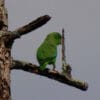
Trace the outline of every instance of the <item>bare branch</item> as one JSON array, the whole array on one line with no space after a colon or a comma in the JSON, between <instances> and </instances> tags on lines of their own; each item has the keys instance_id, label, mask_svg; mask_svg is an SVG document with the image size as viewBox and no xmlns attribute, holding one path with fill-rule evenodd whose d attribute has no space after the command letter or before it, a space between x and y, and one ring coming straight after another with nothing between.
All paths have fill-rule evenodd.
<instances>
[{"instance_id":1,"label":"bare branch","mask_svg":"<svg viewBox=\"0 0 100 100\"><path fill-rule=\"evenodd\" d=\"M62 29L62 74L69 76L71 78L72 77L71 73L72 69L70 65L70 63L69 65L66 61L65 48L65 38L64 29Z\"/></svg>"},{"instance_id":2,"label":"bare branch","mask_svg":"<svg viewBox=\"0 0 100 100\"><path fill-rule=\"evenodd\" d=\"M50 69L46 68L45 70L41 71L38 66L31 63L21 61L17 60L13 60L13 64L11 68L11 69L22 70L32 73L33 73L47 77L51 79L53 79L60 82L65 84L68 85L75 87L84 91L86 91L88 88L88 84L85 82L80 81L75 79L71 77L72 78L65 76L59 72L55 71L56 72L52 71L54 72L50 71Z\"/></svg>"},{"instance_id":3,"label":"bare branch","mask_svg":"<svg viewBox=\"0 0 100 100\"><path fill-rule=\"evenodd\" d=\"M51 17L47 15L43 15L45 16L42 16L33 21L26 25L19 28L12 32L14 33L18 36L20 35L20 36L28 33L40 27L48 22L51 18ZM18 34L19 35L17 35L17 34ZM18 38L19 38L20 37L18 37Z\"/></svg>"}]
</instances>

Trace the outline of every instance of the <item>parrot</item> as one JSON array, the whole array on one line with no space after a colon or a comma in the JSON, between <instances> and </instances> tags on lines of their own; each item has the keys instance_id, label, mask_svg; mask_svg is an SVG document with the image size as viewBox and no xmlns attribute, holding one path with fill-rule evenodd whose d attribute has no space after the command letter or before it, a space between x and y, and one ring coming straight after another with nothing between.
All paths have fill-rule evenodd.
<instances>
[{"instance_id":1,"label":"parrot","mask_svg":"<svg viewBox=\"0 0 100 100\"><path fill-rule=\"evenodd\" d=\"M47 65L52 65L53 67L52 71L55 71L56 66L55 65L57 54L57 46L61 44L61 41L62 37L60 33L56 32L51 32L53 33L49 33L43 42L39 47L37 50L37 56L36 54L38 62L40 65L40 70L44 70L45 69Z\"/></svg>"}]
</instances>

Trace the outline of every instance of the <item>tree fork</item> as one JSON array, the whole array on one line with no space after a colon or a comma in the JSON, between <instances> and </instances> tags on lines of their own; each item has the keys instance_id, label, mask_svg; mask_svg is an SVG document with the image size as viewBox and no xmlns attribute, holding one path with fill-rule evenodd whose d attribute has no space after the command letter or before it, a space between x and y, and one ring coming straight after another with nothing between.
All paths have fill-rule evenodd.
<instances>
[{"instance_id":1,"label":"tree fork","mask_svg":"<svg viewBox=\"0 0 100 100\"><path fill-rule=\"evenodd\" d=\"M5 0L0 0L0 100L11 100L11 96L10 83L10 71L12 64L11 49L12 46L15 39L20 37L20 36L30 32L30 31L34 30L39 27L40 27L50 20L51 17L47 16L49 15L42 16L38 18L34 21L33 21L26 25L21 27L16 30L12 32L8 31L8 16L7 11L5 7Z\"/></svg>"}]
</instances>

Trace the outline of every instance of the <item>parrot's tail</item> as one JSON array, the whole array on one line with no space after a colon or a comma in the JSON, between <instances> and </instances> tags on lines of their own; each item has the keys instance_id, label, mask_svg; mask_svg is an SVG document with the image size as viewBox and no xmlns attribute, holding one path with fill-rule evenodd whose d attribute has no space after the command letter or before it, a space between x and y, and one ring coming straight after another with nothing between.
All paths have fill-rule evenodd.
<instances>
[{"instance_id":1,"label":"parrot's tail","mask_svg":"<svg viewBox=\"0 0 100 100\"><path fill-rule=\"evenodd\" d=\"M48 62L46 62L42 65L40 65L40 70L43 70L41 71L45 70L46 66L47 66Z\"/></svg>"}]
</instances>

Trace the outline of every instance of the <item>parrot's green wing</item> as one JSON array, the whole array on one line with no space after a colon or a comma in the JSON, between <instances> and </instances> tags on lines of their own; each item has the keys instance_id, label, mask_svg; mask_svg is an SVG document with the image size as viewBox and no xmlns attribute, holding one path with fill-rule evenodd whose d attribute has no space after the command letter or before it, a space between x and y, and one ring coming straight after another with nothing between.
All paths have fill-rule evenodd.
<instances>
[{"instance_id":1,"label":"parrot's green wing","mask_svg":"<svg viewBox=\"0 0 100 100\"><path fill-rule=\"evenodd\" d=\"M45 42L46 43L44 43L38 48L37 55L38 62L40 63L40 67L43 69L45 69L46 65L49 64L54 64L57 56L57 47L56 46L51 44L51 45Z\"/></svg>"}]
</instances>

